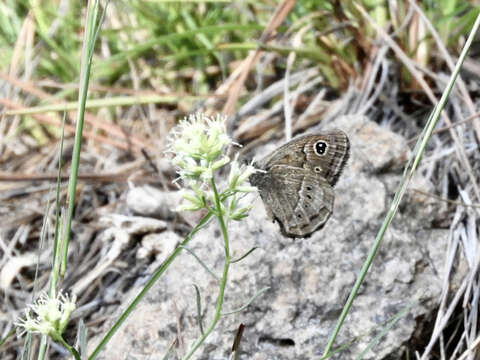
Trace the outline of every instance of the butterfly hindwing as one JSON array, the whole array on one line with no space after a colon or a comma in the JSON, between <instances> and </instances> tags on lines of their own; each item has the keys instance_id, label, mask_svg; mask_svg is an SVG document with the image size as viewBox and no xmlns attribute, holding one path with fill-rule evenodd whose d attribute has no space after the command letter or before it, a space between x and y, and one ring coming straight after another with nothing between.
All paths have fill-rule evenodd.
<instances>
[{"instance_id":1,"label":"butterfly hindwing","mask_svg":"<svg viewBox=\"0 0 480 360\"><path fill-rule=\"evenodd\" d=\"M270 217L278 221L284 235L292 237L305 237L324 226L333 211L334 197L333 187L337 181L349 157L349 141L347 136L343 131L335 130L326 134L308 135L302 136L292 140L271 153L254 165L260 170L249 177L251 184L257 187Z\"/></svg>"}]
</instances>

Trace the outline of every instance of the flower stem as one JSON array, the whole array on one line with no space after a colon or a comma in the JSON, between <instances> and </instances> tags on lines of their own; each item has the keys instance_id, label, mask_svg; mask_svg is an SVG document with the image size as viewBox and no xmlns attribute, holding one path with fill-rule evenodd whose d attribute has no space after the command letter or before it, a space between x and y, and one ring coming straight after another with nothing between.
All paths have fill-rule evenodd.
<instances>
[{"instance_id":1,"label":"flower stem","mask_svg":"<svg viewBox=\"0 0 480 360\"><path fill-rule=\"evenodd\" d=\"M184 358L184 360L188 360L204 341L213 330L220 319L224 298L225 289L227 281L228 273L231 261L229 249L229 240L226 225L224 219L219 195L213 177L211 180L211 185L214 193L216 210L216 214L220 225L224 240L225 262L224 261L223 273L219 285L219 294L218 294L215 312L212 320L209 326L199 339L198 338Z\"/></svg>"},{"instance_id":2,"label":"flower stem","mask_svg":"<svg viewBox=\"0 0 480 360\"><path fill-rule=\"evenodd\" d=\"M60 337L56 337L56 340L60 342L70 353L74 356L75 360L81 360L80 354L78 353L76 349L68 344L63 338L64 337L58 336Z\"/></svg>"}]
</instances>

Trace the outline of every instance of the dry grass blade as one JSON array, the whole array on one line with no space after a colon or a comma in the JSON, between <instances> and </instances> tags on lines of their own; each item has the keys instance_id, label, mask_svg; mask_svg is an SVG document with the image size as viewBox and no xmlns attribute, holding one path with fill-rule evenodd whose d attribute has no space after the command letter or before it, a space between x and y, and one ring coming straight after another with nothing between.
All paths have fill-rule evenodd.
<instances>
[{"instance_id":1,"label":"dry grass blade","mask_svg":"<svg viewBox=\"0 0 480 360\"><path fill-rule=\"evenodd\" d=\"M291 51L288 56L287 61L287 65L285 74L284 89L283 99L284 107L285 129L285 137L288 142L292 137L292 126L293 118L292 120L293 109L298 99L298 92L292 96L290 94L290 74L294 64L296 57L296 53L293 51ZM292 43L294 47L300 46L302 38L305 32L309 30L309 26L303 26L293 38Z\"/></svg>"},{"instance_id":2,"label":"dry grass blade","mask_svg":"<svg viewBox=\"0 0 480 360\"><path fill-rule=\"evenodd\" d=\"M83 134L86 138L94 140L100 143L107 144L118 148L124 150L133 150L137 152L141 152L141 148L138 147L138 145L134 147L127 142L123 141L117 141L109 137L100 135L92 131L85 130ZM40 123L48 125L52 125L56 127L60 127L61 123L59 119L54 119L49 116L40 114L32 114L32 117ZM22 105L15 103L10 100L0 98L0 104L11 109L20 110L25 109ZM75 132L75 126L71 125L65 124L65 130L67 133L74 134ZM153 148L146 142L142 144L142 147L147 148L150 150Z\"/></svg>"},{"instance_id":3,"label":"dry grass blade","mask_svg":"<svg viewBox=\"0 0 480 360\"><path fill-rule=\"evenodd\" d=\"M250 70L260 56L261 50L258 48L247 57L239 67L239 71L232 74L230 83L233 79L233 83L228 91L229 95L223 109L223 113L228 116L233 114L235 105L240 94L240 91L247 77ZM273 32L283 21L295 4L297 0L284 0L277 8L265 30L262 34L260 41L262 43L268 40ZM216 94L225 92L223 87L218 90Z\"/></svg>"},{"instance_id":4,"label":"dry grass blade","mask_svg":"<svg viewBox=\"0 0 480 360\"><path fill-rule=\"evenodd\" d=\"M440 201L459 206L467 207L476 208L480 209L480 204L468 204L464 202L461 202L443 198L434 194L429 193L416 189L411 189L411 190L426 196L437 200Z\"/></svg>"},{"instance_id":5,"label":"dry grass blade","mask_svg":"<svg viewBox=\"0 0 480 360\"><path fill-rule=\"evenodd\" d=\"M370 109L380 96L387 81L388 71L388 63L385 58L388 48L387 46L383 46L375 51L374 51L372 56L375 60L373 66L369 64L369 65L364 76L364 83L361 87L360 91L360 95L356 101L356 103L353 107L353 111L360 115L364 115ZM379 82L375 82L377 75L380 70L381 70ZM375 87L373 94L369 97L368 96Z\"/></svg>"},{"instance_id":6,"label":"dry grass blade","mask_svg":"<svg viewBox=\"0 0 480 360\"><path fill-rule=\"evenodd\" d=\"M454 127L465 124L472 121L473 120L480 117L480 112L477 112L472 115L464 119L465 120L458 121L450 125L434 130L435 131L431 134L438 134L451 129L453 127ZM412 138L407 141L411 144L414 143L418 140L419 136L416 136Z\"/></svg>"},{"instance_id":7,"label":"dry grass blade","mask_svg":"<svg viewBox=\"0 0 480 360\"><path fill-rule=\"evenodd\" d=\"M379 26L373 21L365 10L358 4L357 8L362 15L370 22L377 32L390 47L401 61L408 69L412 75L420 85L434 105L438 104L438 100L435 96L431 88L418 72L413 62L403 51L393 39L386 33L384 29ZM449 131L455 143L457 153L468 175L476 197L478 202L480 200L480 191L469 160L465 152L462 142L452 127ZM444 111L441 115L448 126L452 126L452 122Z\"/></svg>"},{"instance_id":8,"label":"dry grass blade","mask_svg":"<svg viewBox=\"0 0 480 360\"><path fill-rule=\"evenodd\" d=\"M479 352L478 348L480 345L480 337L477 337L475 341L472 344L458 359L459 360L463 360L467 358L469 356L473 356L471 355Z\"/></svg>"},{"instance_id":9,"label":"dry grass blade","mask_svg":"<svg viewBox=\"0 0 480 360\"><path fill-rule=\"evenodd\" d=\"M424 13L420 8L414 1L410 0L410 4L415 11L420 15L421 19L425 24L434 39L436 44L446 63L450 70L452 72L455 66L453 59L440 38L438 33L433 25L428 19ZM461 76L459 75L456 83L463 97L463 99L471 115L472 115L476 112L474 103L471 98L466 85ZM476 119L473 122L477 138L480 139L480 121Z\"/></svg>"},{"instance_id":10,"label":"dry grass blade","mask_svg":"<svg viewBox=\"0 0 480 360\"><path fill-rule=\"evenodd\" d=\"M466 290L467 284L467 278L462 283L461 287L459 288L450 304L445 313L442 317L438 316L433 333L428 343L420 360L425 360L430 358L433 347L438 340L447 324L450 320L455 310L455 308L460 302L461 298Z\"/></svg>"}]
</instances>

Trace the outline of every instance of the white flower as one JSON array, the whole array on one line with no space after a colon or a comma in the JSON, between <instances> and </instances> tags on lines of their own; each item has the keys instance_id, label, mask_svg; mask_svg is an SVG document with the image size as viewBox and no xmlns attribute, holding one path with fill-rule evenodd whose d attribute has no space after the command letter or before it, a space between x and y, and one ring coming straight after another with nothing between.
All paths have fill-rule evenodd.
<instances>
[{"instance_id":1,"label":"white flower","mask_svg":"<svg viewBox=\"0 0 480 360\"><path fill-rule=\"evenodd\" d=\"M236 192L250 192L255 190L256 188L248 185L242 186L248 179L252 174L256 172L256 169L252 165L248 165L242 164L240 167L238 160L238 153L235 159L231 163L230 173L228 181L229 185L229 189Z\"/></svg>"},{"instance_id":2,"label":"white flower","mask_svg":"<svg viewBox=\"0 0 480 360\"><path fill-rule=\"evenodd\" d=\"M178 172L181 178L199 178L207 172L207 179L213 171L229 162L229 158L224 155L222 159L218 160L225 150L232 142L226 132L226 117L219 115L213 118L201 113L190 115L179 122L179 125L171 132L169 150L175 154L174 163L180 168Z\"/></svg>"},{"instance_id":3,"label":"white flower","mask_svg":"<svg viewBox=\"0 0 480 360\"><path fill-rule=\"evenodd\" d=\"M238 154L233 161L226 155L226 149L233 143L226 131L226 117L219 115L211 117L201 113L197 113L181 120L169 137L170 142L169 149L174 155L173 162L178 168L177 172L185 188L182 195L185 201L177 210L185 210L194 211L202 209L216 209L217 214L224 214L227 220L240 220L249 214L250 206L239 207L239 201L245 193L252 191L256 188L244 183L257 170L251 165L239 165ZM212 184L214 173L230 163L230 172L225 190L217 189L220 200L220 209L217 209Z\"/></svg>"},{"instance_id":4,"label":"white flower","mask_svg":"<svg viewBox=\"0 0 480 360\"><path fill-rule=\"evenodd\" d=\"M55 298L51 298L45 293L41 293L37 300L25 310L24 318L20 319L15 324L22 329L22 334L26 332L41 333L49 336L56 340L60 338L69 321L71 313L76 307L75 303L76 299L75 297L71 299L60 291Z\"/></svg>"}]
</instances>

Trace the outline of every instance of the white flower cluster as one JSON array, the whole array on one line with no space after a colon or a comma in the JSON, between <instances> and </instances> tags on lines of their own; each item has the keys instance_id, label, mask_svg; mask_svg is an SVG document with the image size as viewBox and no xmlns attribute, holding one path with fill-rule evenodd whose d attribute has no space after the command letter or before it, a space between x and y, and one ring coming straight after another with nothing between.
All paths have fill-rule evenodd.
<instances>
[{"instance_id":1,"label":"white flower cluster","mask_svg":"<svg viewBox=\"0 0 480 360\"><path fill-rule=\"evenodd\" d=\"M218 115L213 119L202 113L198 113L190 115L186 118L180 121L179 125L174 129L170 149L175 155L173 163L179 167L179 174L182 179L196 179L201 178L208 181L212 178L213 172L229 162L229 158L223 154L228 145L230 145L232 141L226 133L225 118Z\"/></svg>"},{"instance_id":2,"label":"white flower cluster","mask_svg":"<svg viewBox=\"0 0 480 360\"><path fill-rule=\"evenodd\" d=\"M189 116L181 121L171 134L169 151L174 154L173 162L178 168L178 174L184 185L189 189L184 192L183 196L187 203L182 206L180 210L188 210L193 211L205 208L211 210L215 205L214 195L212 187L213 176L214 172L230 163L230 172L226 188L219 192L223 215L232 220L239 220L246 216L251 207L238 207L239 195L255 190L251 186L245 183L250 175L256 171L252 165L239 165L237 156L233 161L226 155L227 147L233 143L226 131L226 117L219 115L215 117L210 117L202 113L197 113Z\"/></svg>"},{"instance_id":3,"label":"white flower cluster","mask_svg":"<svg viewBox=\"0 0 480 360\"><path fill-rule=\"evenodd\" d=\"M51 298L45 293L41 293L37 300L26 309L24 318L20 319L16 324L18 327L22 328L23 332L41 333L49 336L56 340L60 339L62 334L66 327L70 318L72 311L76 308L75 301L76 301L75 296L72 300L67 296L59 292L56 298Z\"/></svg>"}]
</instances>

